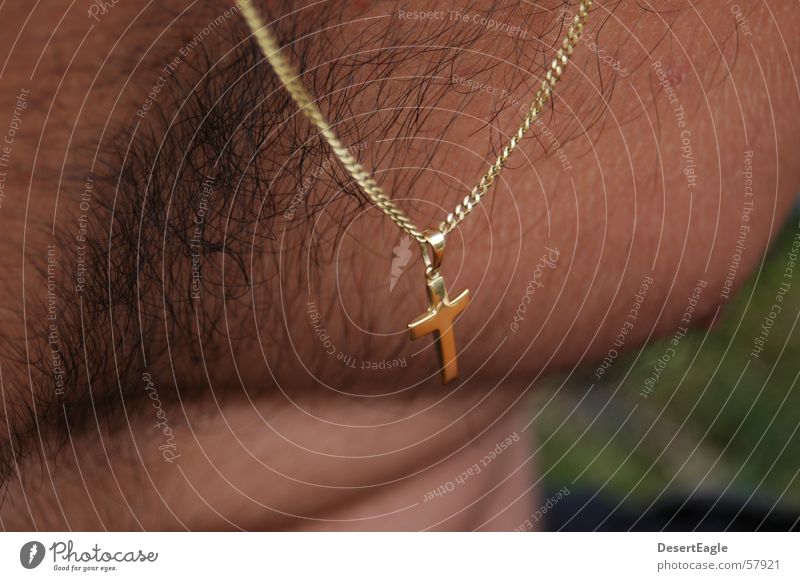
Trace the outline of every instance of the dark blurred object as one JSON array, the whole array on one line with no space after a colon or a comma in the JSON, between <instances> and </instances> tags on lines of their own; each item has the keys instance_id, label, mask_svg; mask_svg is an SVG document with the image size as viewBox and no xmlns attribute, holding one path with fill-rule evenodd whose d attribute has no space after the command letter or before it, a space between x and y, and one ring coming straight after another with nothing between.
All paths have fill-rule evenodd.
<instances>
[{"instance_id":1,"label":"dark blurred object","mask_svg":"<svg viewBox=\"0 0 800 581\"><path fill-rule=\"evenodd\" d=\"M643 513L631 504L621 504L600 494L579 490L574 490L552 507L545 516L545 531L658 531L684 532L757 531L799 531L800 513L786 510L772 503L730 496L716 497L706 497L698 495L688 499L678 498L667 498L657 501Z\"/></svg>"}]
</instances>

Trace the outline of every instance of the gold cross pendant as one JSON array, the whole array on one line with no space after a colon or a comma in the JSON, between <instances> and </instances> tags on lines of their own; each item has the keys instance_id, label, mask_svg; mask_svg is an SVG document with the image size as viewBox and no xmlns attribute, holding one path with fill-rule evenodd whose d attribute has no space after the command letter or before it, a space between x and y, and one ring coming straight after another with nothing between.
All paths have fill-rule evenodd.
<instances>
[{"instance_id":1,"label":"gold cross pendant","mask_svg":"<svg viewBox=\"0 0 800 581\"><path fill-rule=\"evenodd\" d=\"M470 303L469 290L464 290L453 300L449 300L444 280L439 271L444 249L444 236L439 230L425 230L425 235L432 252L430 257L423 249L423 257L426 267L426 287L428 303L427 311L408 324L412 341L428 334L433 334L440 360L442 383L445 384L458 377L457 353L455 339L452 327L456 318Z\"/></svg>"}]
</instances>

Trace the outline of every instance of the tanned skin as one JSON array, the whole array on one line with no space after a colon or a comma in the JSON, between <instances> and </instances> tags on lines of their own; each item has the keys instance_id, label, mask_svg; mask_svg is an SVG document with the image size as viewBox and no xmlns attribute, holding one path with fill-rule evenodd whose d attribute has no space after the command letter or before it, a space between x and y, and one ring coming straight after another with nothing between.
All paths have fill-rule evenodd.
<instances>
[{"instance_id":1,"label":"tanned skin","mask_svg":"<svg viewBox=\"0 0 800 581\"><path fill-rule=\"evenodd\" d=\"M0 133L16 118L0 208L3 307L0 311L2 526L5 530L430 529L516 529L536 507L536 459L528 448L526 396L545 375L595 364L607 353L644 279L653 281L625 348L633 348L676 329L700 280L704 285L691 326L712 326L735 291L759 265L791 206L798 181L798 160L797 12L791 2L752 3L738 20L728 2L599 2L558 93L481 206L448 238L444 272L451 294L469 287L473 302L457 322L460 380L441 387L433 345L409 341L406 324L425 309L420 253L381 212L371 208L276 81L231 3L170 0L148 4L51 1L46 8L17 3L1 8ZM517 126L564 31L563 3L479 2L436 14L436 3L330 2L318 5L259 3L337 131L391 196L421 225L437 224L476 183ZM734 279L728 274L745 206L750 230ZM483 468L454 490L431 498L432 491L476 465ZM414 251L398 276L391 274L394 246ZM744 159L752 159L754 196L745 196ZM512 441L484 467L480 462L510 436Z\"/></svg>"}]
</instances>

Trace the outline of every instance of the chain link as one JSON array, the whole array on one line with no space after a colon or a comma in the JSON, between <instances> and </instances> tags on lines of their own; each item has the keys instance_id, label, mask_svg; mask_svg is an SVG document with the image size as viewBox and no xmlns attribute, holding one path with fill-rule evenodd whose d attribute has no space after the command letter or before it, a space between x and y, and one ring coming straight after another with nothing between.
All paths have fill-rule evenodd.
<instances>
[{"instance_id":1,"label":"chain link","mask_svg":"<svg viewBox=\"0 0 800 581\"><path fill-rule=\"evenodd\" d=\"M281 53L281 47L269 28L264 24L250 0L236 0L242 15L256 39L262 51L282 83L300 109L318 129L330 146L333 152L367 196L403 230L423 246L423 252L428 242L424 232L415 226L407 214L394 203L342 143L301 81L299 75L293 66ZM566 34L522 123L487 172L439 226L439 230L444 236L457 227L478 204L494 183L507 161L552 95L553 89L561 78L570 60L587 20L593 0L582 0L569 26Z\"/></svg>"}]
</instances>

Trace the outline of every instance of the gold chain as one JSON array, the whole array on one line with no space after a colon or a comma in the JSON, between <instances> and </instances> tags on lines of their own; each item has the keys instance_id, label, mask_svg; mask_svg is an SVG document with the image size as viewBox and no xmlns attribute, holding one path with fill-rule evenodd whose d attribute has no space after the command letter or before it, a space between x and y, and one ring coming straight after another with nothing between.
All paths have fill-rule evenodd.
<instances>
[{"instance_id":1,"label":"gold chain","mask_svg":"<svg viewBox=\"0 0 800 581\"><path fill-rule=\"evenodd\" d=\"M409 217L391 200L342 143L301 81L298 73L292 65L281 53L281 47L269 28L264 24L250 0L236 0L241 12L269 63L299 108L318 129L330 146L333 152L370 199L400 227L424 247L429 243L424 232L415 226ZM512 153L552 95L553 88L561 78L570 60L588 18L592 0L582 0L562 42L521 125L487 172L439 226L439 231L444 235L452 231L478 204L491 187Z\"/></svg>"}]
</instances>

